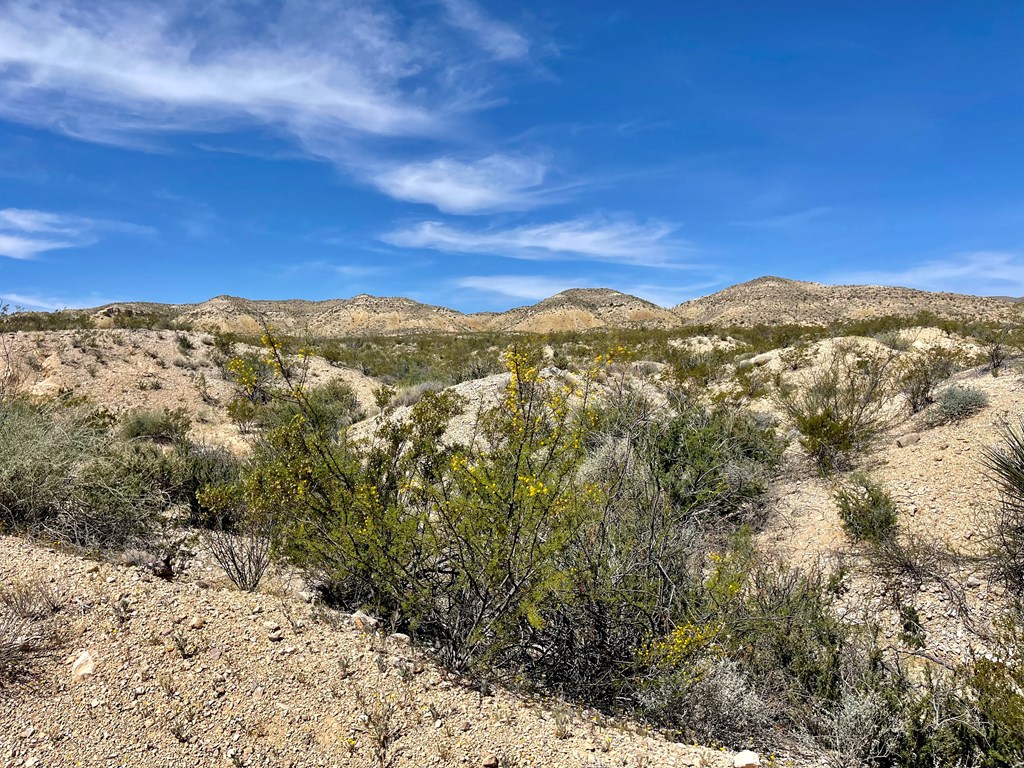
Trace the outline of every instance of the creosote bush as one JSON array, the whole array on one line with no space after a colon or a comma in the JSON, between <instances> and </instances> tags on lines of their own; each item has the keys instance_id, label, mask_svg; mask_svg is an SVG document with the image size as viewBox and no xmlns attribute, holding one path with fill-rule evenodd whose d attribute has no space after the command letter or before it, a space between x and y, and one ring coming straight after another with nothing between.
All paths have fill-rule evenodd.
<instances>
[{"instance_id":1,"label":"creosote bush","mask_svg":"<svg viewBox=\"0 0 1024 768\"><path fill-rule=\"evenodd\" d=\"M894 356L861 355L851 346L837 344L819 365L811 369L805 380L798 386L791 385L781 388L778 402L800 434L801 444L824 474L833 472L848 465L852 456L864 450L884 424L884 403L892 387L891 366Z\"/></svg>"},{"instance_id":2,"label":"creosote bush","mask_svg":"<svg viewBox=\"0 0 1024 768\"><path fill-rule=\"evenodd\" d=\"M856 473L850 477L848 481L837 489L833 497L837 505L840 518L845 528L855 540L877 543L890 539L896 535L898 519L898 511L894 501L886 489L862 473Z\"/></svg>"},{"instance_id":3,"label":"creosote bush","mask_svg":"<svg viewBox=\"0 0 1024 768\"><path fill-rule=\"evenodd\" d=\"M936 387L951 376L956 368L956 362L952 355L942 350L937 350L924 354L915 356L903 362L900 367L898 383L900 390L906 397L912 413L918 413L935 401L934 391Z\"/></svg>"}]
</instances>

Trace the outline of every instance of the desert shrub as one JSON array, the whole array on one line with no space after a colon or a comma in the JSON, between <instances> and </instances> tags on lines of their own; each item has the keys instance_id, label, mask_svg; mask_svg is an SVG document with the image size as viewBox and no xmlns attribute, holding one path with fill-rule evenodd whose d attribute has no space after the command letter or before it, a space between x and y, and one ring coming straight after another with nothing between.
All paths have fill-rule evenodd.
<instances>
[{"instance_id":1,"label":"desert shrub","mask_svg":"<svg viewBox=\"0 0 1024 768\"><path fill-rule=\"evenodd\" d=\"M838 488L833 497L837 505L840 519L848 533L856 540L878 542L893 537L896 533L898 518L898 511L894 501L886 489L863 474L857 473L852 476L847 483Z\"/></svg>"},{"instance_id":2,"label":"desert shrub","mask_svg":"<svg viewBox=\"0 0 1024 768\"><path fill-rule=\"evenodd\" d=\"M246 397L238 396L230 400L226 407L226 411L230 419L238 428L240 432L245 433L252 430L257 423L260 413L260 409L258 405Z\"/></svg>"},{"instance_id":3,"label":"desert shrub","mask_svg":"<svg viewBox=\"0 0 1024 768\"><path fill-rule=\"evenodd\" d=\"M1024 418L1015 425L1007 424L1002 429L1001 444L985 449L984 460L1000 491L1000 504L990 517L988 559L997 575L1018 595L1024 595Z\"/></svg>"},{"instance_id":4,"label":"desert shrub","mask_svg":"<svg viewBox=\"0 0 1024 768\"><path fill-rule=\"evenodd\" d=\"M900 390L906 397L912 413L918 413L934 401L934 389L952 375L956 367L955 359L946 352L938 351L910 358L900 366L898 383Z\"/></svg>"},{"instance_id":5,"label":"desert shrub","mask_svg":"<svg viewBox=\"0 0 1024 768\"><path fill-rule=\"evenodd\" d=\"M271 562L270 552L274 527L272 516L263 512L251 510L246 507L238 486L225 483L217 486L208 487L199 495L204 508L217 509L217 520L208 524L202 535L203 540L215 560L235 586L244 591L256 591Z\"/></svg>"},{"instance_id":6,"label":"desert shrub","mask_svg":"<svg viewBox=\"0 0 1024 768\"><path fill-rule=\"evenodd\" d=\"M181 354L187 357L195 350L195 344L187 335L181 334L176 334L176 344L178 349Z\"/></svg>"},{"instance_id":7,"label":"desert shrub","mask_svg":"<svg viewBox=\"0 0 1024 768\"><path fill-rule=\"evenodd\" d=\"M268 386L269 402L254 411L253 420L262 430L272 430L285 425L298 415L303 415L310 420L310 425L328 435L336 435L342 430L365 416L350 386L338 379L322 385L303 389L297 397L295 392L283 392Z\"/></svg>"},{"instance_id":8,"label":"desert shrub","mask_svg":"<svg viewBox=\"0 0 1024 768\"><path fill-rule=\"evenodd\" d=\"M751 549L749 534L740 534L726 551L712 555L711 567L687 601L686 612L671 630L654 640L638 653L639 670L635 680L637 704L644 714L679 729L686 739L720 740L736 744L763 737L783 723L792 729L824 729L825 713L840 705L844 696L844 670L857 653L853 627L837 617L826 579L818 572L804 573L773 562L759 562Z\"/></svg>"},{"instance_id":9,"label":"desert shrub","mask_svg":"<svg viewBox=\"0 0 1024 768\"><path fill-rule=\"evenodd\" d=\"M120 441L106 432L82 423L81 414L65 412L57 416L16 405L0 407L0 519L10 529L82 546L126 546L146 537L158 523L158 513L166 507L167 497L163 489L164 469L145 446Z\"/></svg>"},{"instance_id":10,"label":"desert shrub","mask_svg":"<svg viewBox=\"0 0 1024 768\"><path fill-rule=\"evenodd\" d=\"M724 518L749 511L764 493L773 471L780 462L784 445L777 437L771 421L745 410L721 405L709 410L690 406L669 422L654 444L655 460L659 479L672 503L689 515L707 519Z\"/></svg>"},{"instance_id":11,"label":"desert shrub","mask_svg":"<svg viewBox=\"0 0 1024 768\"><path fill-rule=\"evenodd\" d=\"M1024 755L1024 669L1020 659L1021 644L1018 630L1009 646L1004 636L996 659L979 658L950 669L928 668L921 683L903 685L889 700L890 710L900 726L875 742L876 764L922 768L959 765L986 768L1020 765Z\"/></svg>"},{"instance_id":12,"label":"desert shrub","mask_svg":"<svg viewBox=\"0 0 1024 768\"><path fill-rule=\"evenodd\" d=\"M421 399L425 393L432 391L436 391L444 388L440 382L432 381L428 381L402 388L396 391L396 392L388 404L393 407L400 407L413 405Z\"/></svg>"},{"instance_id":13,"label":"desert shrub","mask_svg":"<svg viewBox=\"0 0 1024 768\"><path fill-rule=\"evenodd\" d=\"M183 409L170 409L166 408L162 410L140 411L134 411L122 417L120 432L125 439L138 439L143 438L157 441L170 442L184 440L191 426L191 420Z\"/></svg>"},{"instance_id":14,"label":"desert shrub","mask_svg":"<svg viewBox=\"0 0 1024 768\"><path fill-rule=\"evenodd\" d=\"M851 456L863 450L884 425L883 409L885 398L891 388L890 365L894 357L860 356L847 346L837 346L820 366L814 368L800 385L789 385L780 389L779 404L801 435L800 442L822 472L832 472L847 465Z\"/></svg>"},{"instance_id":15,"label":"desert shrub","mask_svg":"<svg viewBox=\"0 0 1024 768\"><path fill-rule=\"evenodd\" d=\"M981 411L988 403L987 395L979 389L960 385L952 385L941 392L937 399L937 418L943 422L958 422L966 419Z\"/></svg>"},{"instance_id":16,"label":"desert shrub","mask_svg":"<svg viewBox=\"0 0 1024 768\"><path fill-rule=\"evenodd\" d=\"M237 480L242 470L242 461L231 452L223 448L209 447L180 440L165 458L168 465L168 474L166 485L172 502L184 504L188 510L187 524L203 528L220 527L220 521L211 508L201 501L201 492L209 485L223 485Z\"/></svg>"}]
</instances>

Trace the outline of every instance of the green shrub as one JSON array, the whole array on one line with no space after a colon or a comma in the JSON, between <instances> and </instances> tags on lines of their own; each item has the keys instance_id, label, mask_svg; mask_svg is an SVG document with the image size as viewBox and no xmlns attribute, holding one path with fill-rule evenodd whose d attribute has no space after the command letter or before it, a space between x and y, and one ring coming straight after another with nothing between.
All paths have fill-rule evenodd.
<instances>
[{"instance_id":1,"label":"green shrub","mask_svg":"<svg viewBox=\"0 0 1024 768\"><path fill-rule=\"evenodd\" d=\"M902 363L898 383L901 391L906 397L912 413L917 413L934 402L934 389L952 375L956 366L955 361L951 355L942 351L938 351L914 357Z\"/></svg>"},{"instance_id":2,"label":"green shrub","mask_svg":"<svg viewBox=\"0 0 1024 768\"><path fill-rule=\"evenodd\" d=\"M143 438L158 441L173 442L185 439L191 427L191 421L183 409L165 409L158 411L135 411L123 416L120 431L122 436L127 439L138 439Z\"/></svg>"},{"instance_id":3,"label":"green shrub","mask_svg":"<svg viewBox=\"0 0 1024 768\"><path fill-rule=\"evenodd\" d=\"M960 385L953 385L940 392L937 401L938 415L940 420L944 422L958 422L966 419L976 414L986 407L988 403L987 395L979 389Z\"/></svg>"},{"instance_id":4,"label":"green shrub","mask_svg":"<svg viewBox=\"0 0 1024 768\"><path fill-rule=\"evenodd\" d=\"M772 422L744 410L720 405L711 410L691 407L671 420L653 445L658 476L671 501L690 515L711 518L724 518L749 511L764 493L773 471L780 463L784 444L777 437Z\"/></svg>"},{"instance_id":5,"label":"green shrub","mask_svg":"<svg viewBox=\"0 0 1024 768\"><path fill-rule=\"evenodd\" d=\"M52 414L15 406L0 406L0 518L8 529L87 547L122 547L142 540L152 533L167 502L164 466L146 445L121 442L105 431L95 429L75 413L64 412L59 419Z\"/></svg>"},{"instance_id":6,"label":"green shrub","mask_svg":"<svg viewBox=\"0 0 1024 768\"><path fill-rule=\"evenodd\" d=\"M863 474L858 473L852 476L847 483L836 491L833 498L837 505L840 519L848 533L856 540L872 542L878 542L892 538L896 533L898 518L898 510L891 496L882 486Z\"/></svg>"},{"instance_id":7,"label":"green shrub","mask_svg":"<svg viewBox=\"0 0 1024 768\"><path fill-rule=\"evenodd\" d=\"M222 527L225 521L208 506L201 501L201 492L209 485L220 485L232 483L240 477L242 469L242 461L225 448L211 448L180 440L167 458L170 467L167 485L172 502L184 504L188 510L188 525L205 528Z\"/></svg>"},{"instance_id":8,"label":"green shrub","mask_svg":"<svg viewBox=\"0 0 1024 768\"><path fill-rule=\"evenodd\" d=\"M797 386L791 385L780 389L779 404L801 436L800 442L822 472L829 473L847 466L851 456L863 450L883 427L883 405L892 385L889 367L895 357L860 356L850 347L837 345L823 364L812 370L808 379Z\"/></svg>"}]
</instances>

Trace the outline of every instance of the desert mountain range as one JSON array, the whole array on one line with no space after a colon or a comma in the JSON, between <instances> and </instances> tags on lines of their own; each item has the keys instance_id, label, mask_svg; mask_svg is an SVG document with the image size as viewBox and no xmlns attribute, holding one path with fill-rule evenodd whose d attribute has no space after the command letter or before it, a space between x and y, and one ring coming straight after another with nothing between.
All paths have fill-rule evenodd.
<instances>
[{"instance_id":1,"label":"desert mountain range","mask_svg":"<svg viewBox=\"0 0 1024 768\"><path fill-rule=\"evenodd\" d=\"M281 332L319 337L421 333L467 333L483 331L541 333L608 328L667 329L692 325L737 326L792 324L820 325L885 316L912 316L926 311L942 318L1001 322L1011 320L1020 313L1021 306L1015 299L922 291L911 288L855 285L835 286L765 276L667 309L640 298L606 288L570 289L532 305L499 312L469 314L400 297L379 297L362 294L349 299L309 300L254 300L222 295L198 304L116 303L85 311L101 326L112 323L116 315L155 315L207 329L243 333L258 332L262 315Z\"/></svg>"}]
</instances>

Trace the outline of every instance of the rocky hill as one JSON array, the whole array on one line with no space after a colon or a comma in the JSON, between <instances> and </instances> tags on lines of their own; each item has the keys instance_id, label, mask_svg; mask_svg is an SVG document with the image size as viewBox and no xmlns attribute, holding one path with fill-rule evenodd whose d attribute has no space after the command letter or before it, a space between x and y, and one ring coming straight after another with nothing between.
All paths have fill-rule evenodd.
<instances>
[{"instance_id":1,"label":"rocky hill","mask_svg":"<svg viewBox=\"0 0 1024 768\"><path fill-rule=\"evenodd\" d=\"M479 331L542 333L610 328L663 329L692 325L828 324L891 315L914 316L926 311L943 318L1007 321L1019 317L1023 307L1018 300L1002 297L983 297L882 286L833 286L774 277L763 277L666 309L640 298L609 289L570 289L532 305L501 312L466 314L445 307L428 305L407 298L360 295L349 299L264 301L222 296L197 304L118 303L86 311L100 327L115 325L115 318L152 317L187 323L199 329L251 334L259 332L261 316L282 333L320 337L392 335L411 333L465 333Z\"/></svg>"},{"instance_id":2,"label":"rocky hill","mask_svg":"<svg viewBox=\"0 0 1024 768\"><path fill-rule=\"evenodd\" d=\"M678 319L670 312L648 301L610 289L570 289L533 305L514 309L495 315L488 324L488 329L519 332L542 333L603 328L669 328L679 325Z\"/></svg>"},{"instance_id":3,"label":"rocky hill","mask_svg":"<svg viewBox=\"0 0 1024 768\"><path fill-rule=\"evenodd\" d=\"M733 325L748 326L763 324L775 325L786 324L819 325L884 316L912 316L925 312L944 318L1004 321L1019 316L1020 304L1012 299L983 297L949 293L939 293L899 287L852 285L833 286L768 276L727 288L714 294L679 304L672 312L685 324Z\"/></svg>"}]
</instances>

